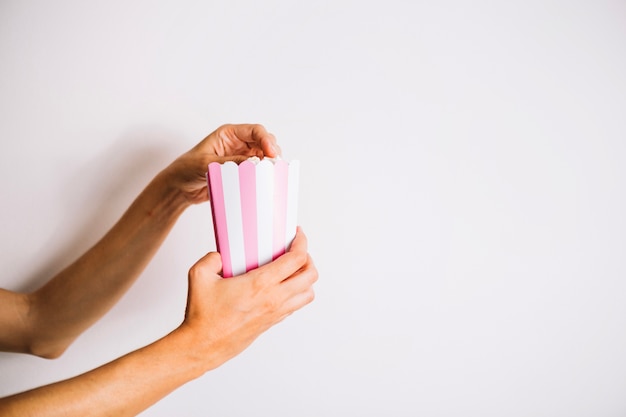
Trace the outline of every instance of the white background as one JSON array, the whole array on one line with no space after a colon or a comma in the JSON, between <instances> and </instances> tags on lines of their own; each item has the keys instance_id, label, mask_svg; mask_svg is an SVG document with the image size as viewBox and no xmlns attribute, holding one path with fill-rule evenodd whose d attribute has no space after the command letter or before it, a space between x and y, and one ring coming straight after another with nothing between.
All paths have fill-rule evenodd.
<instances>
[{"instance_id":1,"label":"white background","mask_svg":"<svg viewBox=\"0 0 626 417\"><path fill-rule=\"evenodd\" d=\"M419 2L415 1L54 1L0 0L0 143L1 287L23 291L34 289L86 250L112 225L152 176L222 123L261 122L277 136L286 157L302 160L300 218L320 273L316 301L266 333L238 358L186 385L145 412L144 416L624 416L626 405L626 3L618 1ZM138 282L112 311L78 339L62 358L52 361L15 354L0 354L0 396L82 373L161 337L181 323L185 302L187 269L214 246L209 204L189 208Z\"/></svg>"}]
</instances>

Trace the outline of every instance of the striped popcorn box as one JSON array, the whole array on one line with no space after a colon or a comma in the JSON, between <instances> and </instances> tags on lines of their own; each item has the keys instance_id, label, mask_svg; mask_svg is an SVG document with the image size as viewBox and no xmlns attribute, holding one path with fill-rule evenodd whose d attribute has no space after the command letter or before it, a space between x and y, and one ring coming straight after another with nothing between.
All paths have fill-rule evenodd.
<instances>
[{"instance_id":1,"label":"striped popcorn box","mask_svg":"<svg viewBox=\"0 0 626 417\"><path fill-rule=\"evenodd\" d=\"M221 253L224 278L242 274L270 262L285 253L295 236L297 224L297 208L299 173L299 161L289 162L267 158L260 160L254 156L238 165L233 162L220 163L214 162L209 164L207 176L217 250Z\"/></svg>"}]
</instances>

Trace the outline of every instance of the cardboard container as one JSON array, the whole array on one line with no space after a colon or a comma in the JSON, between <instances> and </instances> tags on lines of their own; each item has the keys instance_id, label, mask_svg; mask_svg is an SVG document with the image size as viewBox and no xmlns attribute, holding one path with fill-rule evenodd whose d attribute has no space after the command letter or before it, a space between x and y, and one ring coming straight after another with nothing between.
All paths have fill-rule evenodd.
<instances>
[{"instance_id":1,"label":"cardboard container","mask_svg":"<svg viewBox=\"0 0 626 417\"><path fill-rule=\"evenodd\" d=\"M233 162L208 164L207 179L217 249L222 258L224 278L242 274L270 262L285 253L295 236L297 224L297 208L299 173L299 161L291 161L251 158L238 165Z\"/></svg>"}]
</instances>

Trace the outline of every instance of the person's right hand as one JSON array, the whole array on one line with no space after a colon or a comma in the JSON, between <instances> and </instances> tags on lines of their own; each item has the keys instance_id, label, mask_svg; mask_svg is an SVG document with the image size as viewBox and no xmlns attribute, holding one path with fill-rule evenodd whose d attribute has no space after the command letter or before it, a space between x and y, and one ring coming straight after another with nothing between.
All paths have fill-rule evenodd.
<instances>
[{"instance_id":1,"label":"person's right hand","mask_svg":"<svg viewBox=\"0 0 626 417\"><path fill-rule=\"evenodd\" d=\"M206 175L208 164L212 162L223 163L227 161L242 162L251 156L275 158L279 156L281 152L274 135L270 133L261 124L227 124L218 128L190 150L179 157L161 172L161 176L165 179L167 185L181 193L189 203L195 204L207 201L208 197Z\"/></svg>"},{"instance_id":2,"label":"person's right hand","mask_svg":"<svg viewBox=\"0 0 626 417\"><path fill-rule=\"evenodd\" d=\"M220 254L213 252L200 259L189 271L189 289L186 318L178 330L189 333L195 349L206 361L203 367L205 372L215 368L240 353L265 331L314 299L313 285L318 277L318 273L307 251L307 239L299 227L296 236L289 251L274 261L242 275L230 278L222 278L220 274L222 266Z\"/></svg>"}]
</instances>

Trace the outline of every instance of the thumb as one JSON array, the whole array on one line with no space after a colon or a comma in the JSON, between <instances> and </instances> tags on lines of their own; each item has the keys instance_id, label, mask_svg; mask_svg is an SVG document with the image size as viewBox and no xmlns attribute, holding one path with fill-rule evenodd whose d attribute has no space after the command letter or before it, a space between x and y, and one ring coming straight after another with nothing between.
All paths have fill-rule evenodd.
<instances>
[{"instance_id":1,"label":"thumb","mask_svg":"<svg viewBox=\"0 0 626 417\"><path fill-rule=\"evenodd\" d=\"M188 278L188 292L185 316L186 320L190 318L197 317L202 311L202 301L210 291L212 286L221 278L219 274L222 268L221 258L218 252L210 252L199 260L190 268Z\"/></svg>"},{"instance_id":2,"label":"thumb","mask_svg":"<svg viewBox=\"0 0 626 417\"><path fill-rule=\"evenodd\" d=\"M228 155L230 156L226 156L214 157L212 158L212 162L217 162L221 164L222 164L229 161L236 162L234 163L239 164L251 157L248 155Z\"/></svg>"},{"instance_id":3,"label":"thumb","mask_svg":"<svg viewBox=\"0 0 626 417\"><path fill-rule=\"evenodd\" d=\"M211 252L206 255L197 261L191 268L189 272L190 281L197 277L202 278L207 278L211 276L220 276L222 269L222 263L220 254L216 252Z\"/></svg>"},{"instance_id":4,"label":"thumb","mask_svg":"<svg viewBox=\"0 0 626 417\"><path fill-rule=\"evenodd\" d=\"M238 164L239 164L250 158L250 156L242 155L234 155L229 158L231 158L230 160Z\"/></svg>"}]
</instances>

